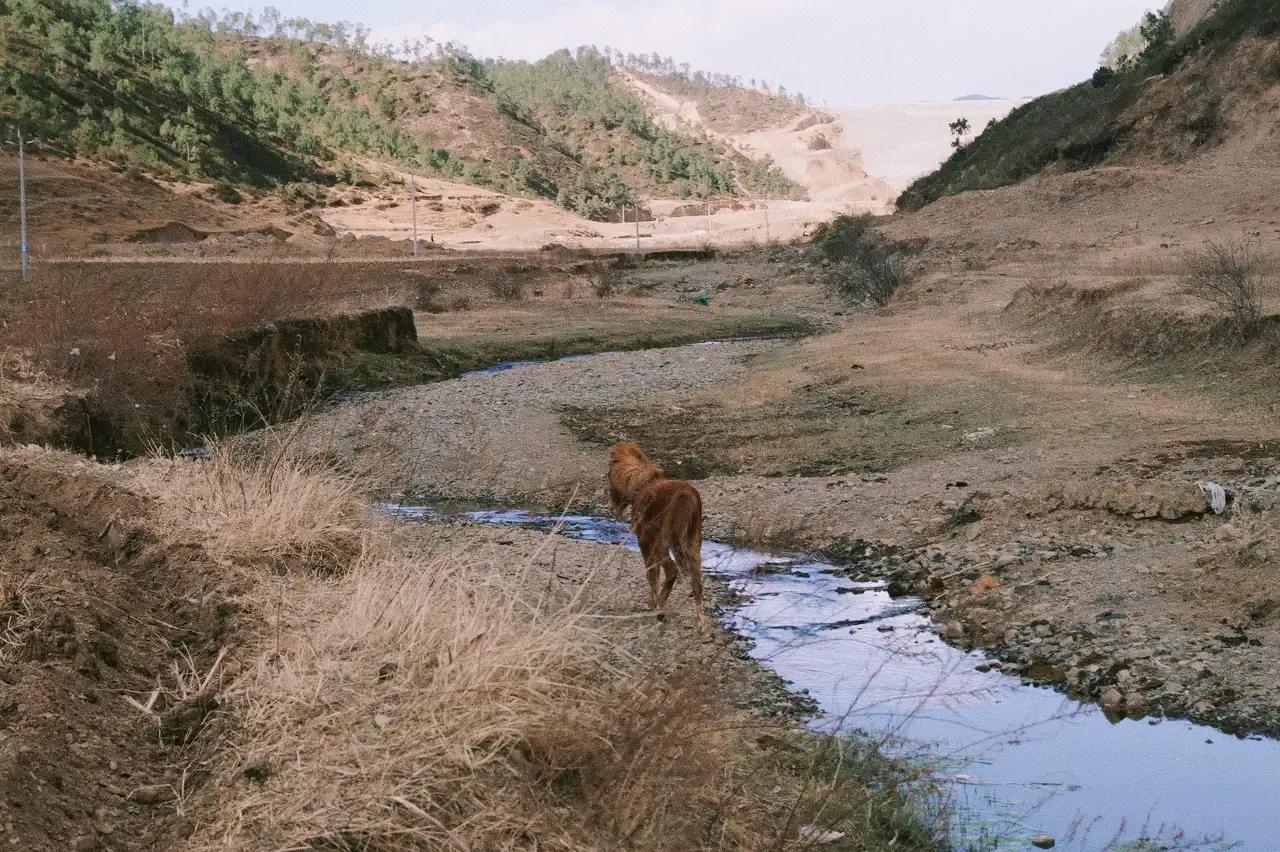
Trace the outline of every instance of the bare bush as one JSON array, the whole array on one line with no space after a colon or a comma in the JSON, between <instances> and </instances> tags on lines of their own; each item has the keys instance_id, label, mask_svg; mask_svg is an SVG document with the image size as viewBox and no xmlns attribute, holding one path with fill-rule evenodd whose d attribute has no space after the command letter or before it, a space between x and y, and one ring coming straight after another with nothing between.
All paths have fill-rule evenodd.
<instances>
[{"instance_id":1,"label":"bare bush","mask_svg":"<svg viewBox=\"0 0 1280 852\"><path fill-rule=\"evenodd\" d=\"M1210 242L1202 248L1190 252L1184 257L1185 273L1185 291L1190 295L1228 313L1239 334L1246 335L1257 329L1262 313L1259 286L1263 267L1267 259L1255 244L1244 241L1232 243Z\"/></svg>"},{"instance_id":2,"label":"bare bush","mask_svg":"<svg viewBox=\"0 0 1280 852\"><path fill-rule=\"evenodd\" d=\"M616 291L616 284L613 277L606 273L603 273L594 280L594 291L597 297L603 299L614 295Z\"/></svg>"},{"instance_id":3,"label":"bare bush","mask_svg":"<svg viewBox=\"0 0 1280 852\"><path fill-rule=\"evenodd\" d=\"M837 290L847 299L856 302L870 301L879 306L886 305L893 294L906 279L906 265L901 256L895 253L880 253L865 256L845 271L836 281Z\"/></svg>"},{"instance_id":4,"label":"bare bush","mask_svg":"<svg viewBox=\"0 0 1280 852\"><path fill-rule=\"evenodd\" d=\"M525 295L525 285L520 279L512 277L495 279L490 284L490 288L494 296L500 300L509 302L521 300Z\"/></svg>"}]
</instances>

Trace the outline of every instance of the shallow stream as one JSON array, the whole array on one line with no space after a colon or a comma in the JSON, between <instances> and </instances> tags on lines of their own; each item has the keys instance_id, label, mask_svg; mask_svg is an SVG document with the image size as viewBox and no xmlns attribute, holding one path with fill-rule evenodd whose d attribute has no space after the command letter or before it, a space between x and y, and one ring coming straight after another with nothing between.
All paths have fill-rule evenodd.
<instances>
[{"instance_id":1,"label":"shallow stream","mask_svg":"<svg viewBox=\"0 0 1280 852\"><path fill-rule=\"evenodd\" d=\"M1028 849L1035 835L1054 836L1057 849L1233 849L1272 852L1280 848L1280 741L1229 736L1206 726L1171 720L1108 720L1101 710L998 672L987 657L942 642L918 599L889 597L882 583L853 580L847 568L798 556L773 555L707 540L703 549L704 569L727 579L742 601L720 614L724 625L753 640L752 657L816 700L822 712L812 725L825 730L858 730L893 743L894 750L939 760L959 810L954 837L958 849ZM453 517L475 523L524 526L637 549L626 524L590 516L550 516L511 510L466 512ZM443 514L427 507L385 506L386 511L408 519L439 518ZM1143 838L1156 841L1150 845L1128 845Z\"/></svg>"}]
</instances>

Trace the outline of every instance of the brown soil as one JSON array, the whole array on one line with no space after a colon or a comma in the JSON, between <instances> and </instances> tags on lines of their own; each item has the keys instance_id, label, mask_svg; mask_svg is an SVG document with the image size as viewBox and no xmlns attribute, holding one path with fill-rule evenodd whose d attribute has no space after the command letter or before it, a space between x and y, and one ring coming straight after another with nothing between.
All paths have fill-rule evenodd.
<instances>
[{"instance_id":1,"label":"brown soil","mask_svg":"<svg viewBox=\"0 0 1280 852\"><path fill-rule=\"evenodd\" d=\"M148 502L69 457L36 451L5 451L0 457L0 538L6 556L0 577L0 796L6 807L0 830L10 843L31 849L171 849L195 827L181 801L203 782L198 760L210 736L205 719L217 707L215 675L204 692L184 699L176 691L174 669L204 677L231 635L237 609L207 589L210 577L201 553L164 546L147 530ZM126 702L126 698L151 707L149 714Z\"/></svg>"}]
</instances>

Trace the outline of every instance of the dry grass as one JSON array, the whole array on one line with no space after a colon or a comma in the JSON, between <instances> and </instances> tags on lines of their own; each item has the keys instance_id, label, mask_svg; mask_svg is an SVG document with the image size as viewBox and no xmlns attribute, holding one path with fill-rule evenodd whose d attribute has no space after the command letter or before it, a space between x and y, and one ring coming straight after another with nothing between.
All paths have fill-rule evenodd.
<instances>
[{"instance_id":1,"label":"dry grass","mask_svg":"<svg viewBox=\"0 0 1280 852\"><path fill-rule=\"evenodd\" d=\"M215 781L182 803L204 823L195 848L353 849L883 849L895 835L898 849L934 849L934 835L917 816L898 767L843 740L815 738L727 707L711 677L694 667L676 675L658 673L642 661L645 649L620 648L609 621L582 604L581 583L559 582L537 552L517 562L488 553L469 532L413 556L388 544L395 536L370 520L347 484L323 467L279 453L259 458L218 448L209 463L153 461L133 468L134 482L161 501L178 540L195 530L244 582L243 604L261 616L262 630L225 668L236 674L217 698L230 711L229 746L215 761ZM191 681L203 691L208 673Z\"/></svg>"},{"instance_id":2,"label":"dry grass","mask_svg":"<svg viewBox=\"0 0 1280 852\"><path fill-rule=\"evenodd\" d=\"M0 569L0 663L4 661L22 648L22 634L32 617L32 611L25 592L4 569Z\"/></svg>"},{"instance_id":3,"label":"dry grass","mask_svg":"<svg viewBox=\"0 0 1280 852\"><path fill-rule=\"evenodd\" d=\"M330 613L315 629L292 634L285 648L265 654L231 693L241 713L242 746L226 780L235 790L222 839L233 848L468 848L501 846L531 834L565 840L553 817L541 825L522 798L527 784L518 763L519 747L534 731L583 698L582 673L596 666L600 640L581 614L557 608L542 610L524 604L503 581L484 582L453 559L387 559L364 565L340 581L313 585L296 605L305 611ZM273 776L264 783L239 778L245 773Z\"/></svg>"},{"instance_id":4,"label":"dry grass","mask_svg":"<svg viewBox=\"0 0 1280 852\"><path fill-rule=\"evenodd\" d=\"M356 485L320 462L296 456L285 447L276 446L273 452L238 451L225 444L216 444L210 460L202 463L157 459L136 475L141 485L159 498L177 527L198 534L212 557L226 563L281 572L297 570L325 573L337 573L360 561L369 549L368 515L355 500Z\"/></svg>"}]
</instances>

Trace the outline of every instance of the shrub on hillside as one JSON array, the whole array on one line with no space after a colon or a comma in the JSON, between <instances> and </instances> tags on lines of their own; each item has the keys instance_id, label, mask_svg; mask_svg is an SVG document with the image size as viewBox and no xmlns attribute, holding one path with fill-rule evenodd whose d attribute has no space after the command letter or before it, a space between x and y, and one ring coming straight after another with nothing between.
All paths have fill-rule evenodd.
<instances>
[{"instance_id":1,"label":"shrub on hillside","mask_svg":"<svg viewBox=\"0 0 1280 852\"><path fill-rule=\"evenodd\" d=\"M818 254L832 266L827 282L842 298L854 303L872 302L877 305L885 305L907 276L906 253L902 247L894 244L873 228L874 217L866 215L856 217L844 215L818 226L814 234L813 245Z\"/></svg>"},{"instance_id":2,"label":"shrub on hillside","mask_svg":"<svg viewBox=\"0 0 1280 852\"><path fill-rule=\"evenodd\" d=\"M511 302L523 299L525 294L523 282L516 278L499 278L490 282L490 288L494 296L503 301Z\"/></svg>"},{"instance_id":3,"label":"shrub on hillside","mask_svg":"<svg viewBox=\"0 0 1280 852\"><path fill-rule=\"evenodd\" d=\"M1190 252L1184 257L1185 273L1185 291L1190 295L1226 312L1241 335L1249 335L1256 330L1262 315L1259 285L1266 259L1256 245L1247 242L1229 243L1210 242L1202 248Z\"/></svg>"}]
</instances>

